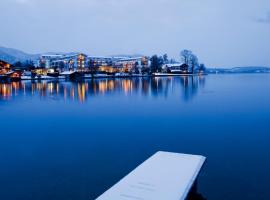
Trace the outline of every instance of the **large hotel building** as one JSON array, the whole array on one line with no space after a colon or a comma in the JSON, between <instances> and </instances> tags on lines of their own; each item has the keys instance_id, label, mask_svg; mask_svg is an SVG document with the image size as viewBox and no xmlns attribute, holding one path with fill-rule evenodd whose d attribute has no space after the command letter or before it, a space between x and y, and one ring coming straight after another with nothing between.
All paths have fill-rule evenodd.
<instances>
[{"instance_id":1,"label":"large hotel building","mask_svg":"<svg viewBox=\"0 0 270 200\"><path fill-rule=\"evenodd\" d=\"M81 53L73 54L62 55L58 54L48 55L41 55L39 62L39 67L45 69L57 69L61 71L87 71L92 69L90 68L95 68L99 71L108 73L125 72L131 72L135 70L135 68L140 69L144 67L149 67L149 60L146 56L136 57L108 57L88 56Z\"/></svg>"}]
</instances>

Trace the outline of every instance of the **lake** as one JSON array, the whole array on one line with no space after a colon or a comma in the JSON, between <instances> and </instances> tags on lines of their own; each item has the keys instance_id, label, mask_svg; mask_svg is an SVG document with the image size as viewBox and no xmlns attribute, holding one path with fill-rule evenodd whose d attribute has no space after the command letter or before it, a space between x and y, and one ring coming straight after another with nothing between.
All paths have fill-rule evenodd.
<instances>
[{"instance_id":1,"label":"lake","mask_svg":"<svg viewBox=\"0 0 270 200\"><path fill-rule=\"evenodd\" d=\"M199 178L198 185L198 192L208 200L232 200L236 199L255 200L269 200L270 155L270 74L234 74L232 75L212 75L197 77L177 77L87 80L82 82L46 81L0 83L0 199L7 200L81 200L94 199L105 191L147 158L159 150L202 155L207 156L207 162Z\"/></svg>"}]
</instances>

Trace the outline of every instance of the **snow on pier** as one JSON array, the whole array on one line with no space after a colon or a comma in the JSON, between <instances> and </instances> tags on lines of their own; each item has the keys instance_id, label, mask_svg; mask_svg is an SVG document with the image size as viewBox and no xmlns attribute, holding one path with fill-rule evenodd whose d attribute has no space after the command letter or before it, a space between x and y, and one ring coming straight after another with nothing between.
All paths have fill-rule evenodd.
<instances>
[{"instance_id":1,"label":"snow on pier","mask_svg":"<svg viewBox=\"0 0 270 200\"><path fill-rule=\"evenodd\" d=\"M185 200L199 173L204 163L206 158L202 156L184 154L164 152L158 152L151 157L139 166L115 185L95 200Z\"/></svg>"}]
</instances>

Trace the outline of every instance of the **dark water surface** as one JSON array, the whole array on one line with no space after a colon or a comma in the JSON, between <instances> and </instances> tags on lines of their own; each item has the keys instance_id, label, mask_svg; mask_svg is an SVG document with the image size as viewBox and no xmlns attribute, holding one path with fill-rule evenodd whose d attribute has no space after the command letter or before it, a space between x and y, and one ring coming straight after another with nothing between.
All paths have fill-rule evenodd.
<instances>
[{"instance_id":1,"label":"dark water surface","mask_svg":"<svg viewBox=\"0 0 270 200\"><path fill-rule=\"evenodd\" d=\"M203 77L146 78L105 80L105 79L76 83L60 81L56 82L20 82L0 85L0 200L81 200L94 199L155 152L160 150L196 154L207 156L208 160L199 179L198 190L208 200L232 200L236 199L255 200L270 200L270 74L244 74L242 75L211 75Z\"/></svg>"}]
</instances>

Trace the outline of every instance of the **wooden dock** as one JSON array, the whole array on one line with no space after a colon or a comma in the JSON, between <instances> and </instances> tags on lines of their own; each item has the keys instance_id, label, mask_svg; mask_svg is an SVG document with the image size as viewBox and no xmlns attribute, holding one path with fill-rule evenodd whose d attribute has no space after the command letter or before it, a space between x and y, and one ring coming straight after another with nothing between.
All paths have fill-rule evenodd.
<instances>
[{"instance_id":1,"label":"wooden dock","mask_svg":"<svg viewBox=\"0 0 270 200\"><path fill-rule=\"evenodd\" d=\"M144 162L134 170L115 185L95 200L185 200L188 194L196 180L199 173L206 159L205 157L201 156L184 154L165 152L158 152Z\"/></svg>"}]
</instances>

